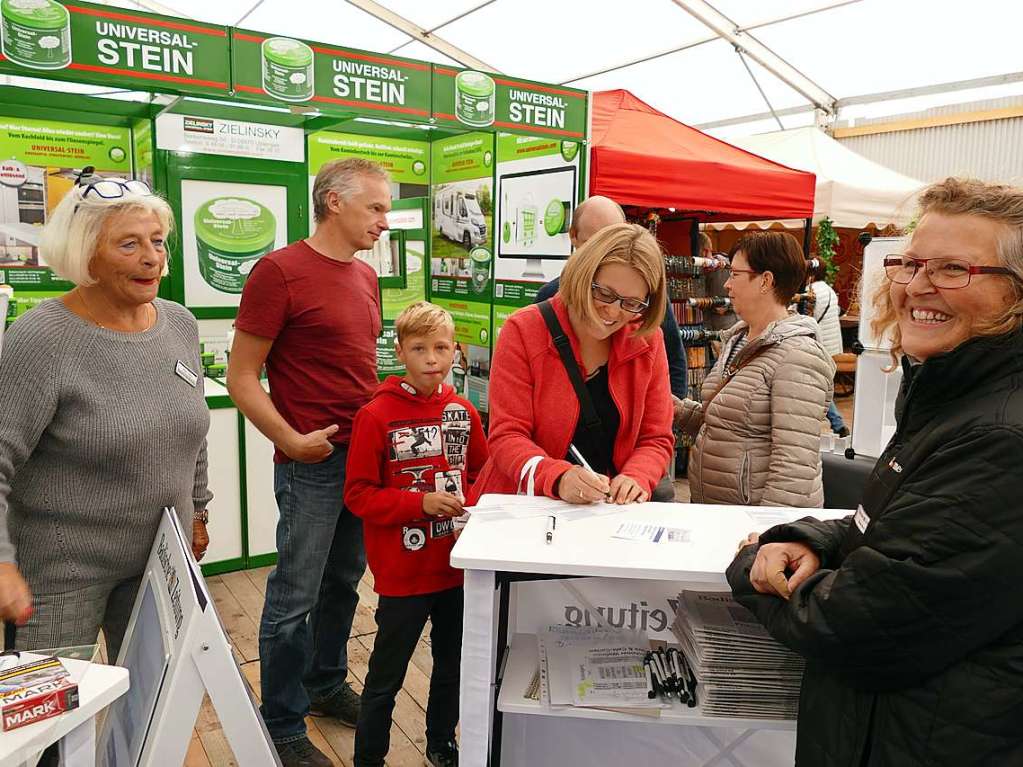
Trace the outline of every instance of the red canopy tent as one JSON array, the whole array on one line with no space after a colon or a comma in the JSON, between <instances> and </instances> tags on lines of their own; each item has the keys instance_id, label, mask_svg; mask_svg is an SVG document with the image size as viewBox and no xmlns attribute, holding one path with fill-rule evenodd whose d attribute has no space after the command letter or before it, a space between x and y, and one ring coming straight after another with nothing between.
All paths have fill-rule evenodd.
<instances>
[{"instance_id":1,"label":"red canopy tent","mask_svg":"<svg viewBox=\"0 0 1023 767\"><path fill-rule=\"evenodd\" d=\"M678 213L702 222L810 218L814 210L815 174L788 168L718 140L659 112L624 89L593 93L592 106L590 194L607 196L625 206L662 210L672 207Z\"/></svg>"}]
</instances>

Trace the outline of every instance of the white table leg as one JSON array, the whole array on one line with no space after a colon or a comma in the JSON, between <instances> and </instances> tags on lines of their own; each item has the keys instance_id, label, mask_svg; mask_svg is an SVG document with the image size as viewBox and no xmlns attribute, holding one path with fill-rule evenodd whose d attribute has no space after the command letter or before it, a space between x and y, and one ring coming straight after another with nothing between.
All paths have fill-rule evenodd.
<instances>
[{"instance_id":1,"label":"white table leg","mask_svg":"<svg viewBox=\"0 0 1023 767\"><path fill-rule=\"evenodd\" d=\"M96 739L95 718L91 717L72 730L59 741L60 763L62 767L95 767Z\"/></svg>"},{"instance_id":2,"label":"white table leg","mask_svg":"<svg viewBox=\"0 0 1023 767\"><path fill-rule=\"evenodd\" d=\"M464 585L464 609L460 688L460 763L468 765L486 765L492 724L492 716L495 691L497 651L497 625L498 611L495 587L495 572L466 570Z\"/></svg>"}]
</instances>

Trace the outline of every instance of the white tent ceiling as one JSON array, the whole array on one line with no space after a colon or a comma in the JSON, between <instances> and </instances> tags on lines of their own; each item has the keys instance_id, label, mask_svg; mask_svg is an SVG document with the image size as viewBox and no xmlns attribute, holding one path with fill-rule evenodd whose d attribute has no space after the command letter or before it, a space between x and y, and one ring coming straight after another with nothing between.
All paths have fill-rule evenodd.
<instances>
[{"instance_id":1,"label":"white tent ceiling","mask_svg":"<svg viewBox=\"0 0 1023 767\"><path fill-rule=\"evenodd\" d=\"M687 124L699 126L765 112L804 109L802 114L782 114L780 120L786 129L812 123L814 118L806 97L753 59L761 44L776 56L774 71L789 67L836 101L842 118L891 114L934 105L1023 93L1018 31L1023 25L1023 3L983 0L964 3L945 0L631 0L627 3L599 3L583 0L403 0L187 0L110 0L108 4L145 10L449 64L460 63L371 14L387 10L443 40L496 70L526 78L596 90L625 87L650 104ZM726 16L726 34L739 30L737 40L750 50L742 59L733 46L693 14L702 12ZM721 136L778 129L776 119L713 131ZM984 88L917 95L935 85L977 80ZM859 97L908 90L912 100L861 104ZM622 64L650 57L647 61L620 68ZM989 85L998 77L1009 83Z\"/></svg>"}]
</instances>

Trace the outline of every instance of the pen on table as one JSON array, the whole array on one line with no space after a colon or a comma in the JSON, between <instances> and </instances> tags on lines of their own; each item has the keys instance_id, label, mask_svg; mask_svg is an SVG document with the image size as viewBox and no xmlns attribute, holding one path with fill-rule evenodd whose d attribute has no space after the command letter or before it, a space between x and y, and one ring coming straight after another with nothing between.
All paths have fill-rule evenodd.
<instances>
[{"instance_id":1,"label":"pen on table","mask_svg":"<svg viewBox=\"0 0 1023 767\"><path fill-rule=\"evenodd\" d=\"M556 517L552 515L548 517L545 536L545 542L548 544L552 543L554 533L556 526Z\"/></svg>"},{"instance_id":2,"label":"pen on table","mask_svg":"<svg viewBox=\"0 0 1023 767\"><path fill-rule=\"evenodd\" d=\"M581 467L592 474L596 475L596 473L573 443L570 443L568 450L572 456Z\"/></svg>"}]
</instances>

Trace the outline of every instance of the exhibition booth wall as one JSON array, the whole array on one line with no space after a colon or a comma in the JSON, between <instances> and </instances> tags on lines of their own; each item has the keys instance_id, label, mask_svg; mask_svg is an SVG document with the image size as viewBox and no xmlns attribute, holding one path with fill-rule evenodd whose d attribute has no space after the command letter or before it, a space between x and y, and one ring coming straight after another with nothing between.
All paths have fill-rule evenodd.
<instances>
[{"instance_id":1,"label":"exhibition booth wall","mask_svg":"<svg viewBox=\"0 0 1023 767\"><path fill-rule=\"evenodd\" d=\"M198 319L211 427L208 439L211 489L210 546L202 568L208 574L275 562L276 505L273 497L270 444L236 409L224 386L232 324L247 276L261 256L311 233L311 180L331 160L358 156L381 163L392 175L391 235L359 255L376 270L380 281L384 332L377 343L380 376L404 372L393 352L393 319L409 303L427 298L449 310L455 319L457 352L450 382L486 416L491 350L503 321L516 309L531 302L541 284L556 276L571 250L567 228L586 187L589 96L585 91L264 33L94 4L52 2L40 24L53 23L52 34L21 33L4 24L0 73L37 79L32 87L4 86L0 115L0 282L15 289L6 315L9 324L46 298L59 296L74 286L55 277L38 250L39 230L84 166L92 165L100 175L140 178L168 199L175 213L176 231L170 239L170 273L161 286L161 296L187 306ZM150 93L148 101L124 101L48 90L46 80L61 80Z\"/></svg>"}]
</instances>

